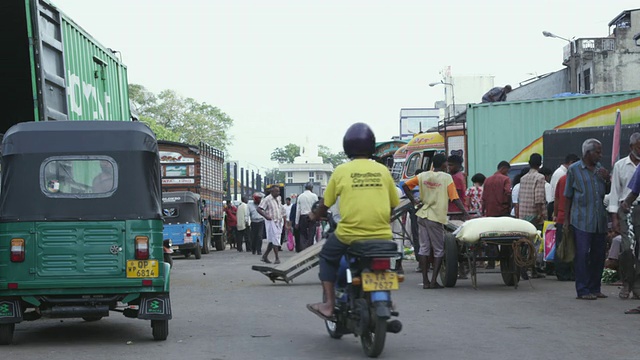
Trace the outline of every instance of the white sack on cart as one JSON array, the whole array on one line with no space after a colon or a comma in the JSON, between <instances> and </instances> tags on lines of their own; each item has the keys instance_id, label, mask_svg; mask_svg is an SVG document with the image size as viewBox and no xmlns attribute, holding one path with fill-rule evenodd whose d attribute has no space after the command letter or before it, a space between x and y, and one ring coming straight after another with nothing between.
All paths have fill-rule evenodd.
<instances>
[{"instance_id":1,"label":"white sack on cart","mask_svg":"<svg viewBox=\"0 0 640 360\"><path fill-rule=\"evenodd\" d=\"M453 233L460 241L472 243L476 242L485 237L517 236L532 239L537 235L537 230L534 225L527 221L508 217L483 217L469 220L465 222Z\"/></svg>"}]
</instances>

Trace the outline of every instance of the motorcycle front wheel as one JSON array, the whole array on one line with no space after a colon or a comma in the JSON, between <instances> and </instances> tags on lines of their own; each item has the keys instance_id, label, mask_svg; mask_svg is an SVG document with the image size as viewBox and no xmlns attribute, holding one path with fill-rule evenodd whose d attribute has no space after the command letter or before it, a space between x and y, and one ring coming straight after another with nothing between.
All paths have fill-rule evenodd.
<instances>
[{"instance_id":1,"label":"motorcycle front wheel","mask_svg":"<svg viewBox=\"0 0 640 360\"><path fill-rule=\"evenodd\" d=\"M375 358L379 356L383 350L385 342L387 326L386 319L380 319L374 313L372 317L372 321L368 329L361 335L361 343L363 351L369 357ZM370 310L375 311L375 308Z\"/></svg>"}]
</instances>

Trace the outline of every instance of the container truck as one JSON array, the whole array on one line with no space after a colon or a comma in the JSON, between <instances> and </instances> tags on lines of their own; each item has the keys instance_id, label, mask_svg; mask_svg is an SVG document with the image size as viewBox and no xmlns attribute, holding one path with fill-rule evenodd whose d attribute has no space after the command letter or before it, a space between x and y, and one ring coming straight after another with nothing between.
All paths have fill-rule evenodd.
<instances>
[{"instance_id":1,"label":"container truck","mask_svg":"<svg viewBox=\"0 0 640 360\"><path fill-rule=\"evenodd\" d=\"M592 138L598 139L602 144L602 152L601 165L611 171L612 169L612 158L614 126L595 126L593 127L550 130L544 132L543 137L543 145L545 149L543 160L544 166L555 169L564 162L566 155L572 153L581 157L581 151L582 143L586 140ZM630 136L635 132L640 132L640 126L637 124L621 126L621 132L619 148L619 159L629 155L629 144Z\"/></svg>"},{"instance_id":2,"label":"container truck","mask_svg":"<svg viewBox=\"0 0 640 360\"><path fill-rule=\"evenodd\" d=\"M15 123L30 121L66 120L131 120L127 87L127 70L117 56L117 52L103 46L48 0L2 0L0 4L3 19L0 25L3 41L0 52L3 63L0 72L4 85L0 91L3 107L3 115L0 124L0 133L4 133Z\"/></svg>"},{"instance_id":3,"label":"container truck","mask_svg":"<svg viewBox=\"0 0 640 360\"><path fill-rule=\"evenodd\" d=\"M223 186L224 168L224 152L202 142L197 146L164 140L158 140L158 147L160 156L162 183L162 192L189 191L199 195L203 203L204 217L206 221L204 233L212 234L210 239L204 239L201 245L201 252L207 254L212 244L218 252L224 250L225 246L222 236L223 232L222 222L223 216L223 203L224 191Z\"/></svg>"},{"instance_id":4,"label":"container truck","mask_svg":"<svg viewBox=\"0 0 640 360\"><path fill-rule=\"evenodd\" d=\"M472 104L468 106L466 116L468 144L468 169L466 173L470 176L476 173L482 173L488 176L496 171L497 164L503 159L512 163L526 163L532 153L539 153L546 157L543 148L543 133L548 130L575 129L602 126L611 126L615 124L617 110L620 109L622 125L627 125L640 123L640 91L625 92L532 100L483 104ZM545 167L558 166L545 160ZM580 156L580 146L572 151ZM628 149L623 145L621 151ZM603 158L603 164L609 160ZM610 146L603 142L605 147Z\"/></svg>"}]
</instances>

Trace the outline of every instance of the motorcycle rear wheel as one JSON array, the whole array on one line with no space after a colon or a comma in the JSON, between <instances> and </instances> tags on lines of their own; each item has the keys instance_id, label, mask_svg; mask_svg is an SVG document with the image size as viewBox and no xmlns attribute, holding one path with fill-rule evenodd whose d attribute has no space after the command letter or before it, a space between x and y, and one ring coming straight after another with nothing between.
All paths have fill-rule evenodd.
<instances>
[{"instance_id":1,"label":"motorcycle rear wheel","mask_svg":"<svg viewBox=\"0 0 640 360\"><path fill-rule=\"evenodd\" d=\"M361 335L361 344L364 352L368 357L377 358L382 352L384 347L386 336L387 324L386 319L380 319L374 313L372 319L373 320L369 328Z\"/></svg>"},{"instance_id":2,"label":"motorcycle rear wheel","mask_svg":"<svg viewBox=\"0 0 640 360\"><path fill-rule=\"evenodd\" d=\"M328 333L331 338L336 339L341 339L343 335L344 334L340 331L340 327L337 322L329 321L330 320L325 320L325 326ZM323 302L327 301L326 300L326 297L323 293Z\"/></svg>"}]
</instances>

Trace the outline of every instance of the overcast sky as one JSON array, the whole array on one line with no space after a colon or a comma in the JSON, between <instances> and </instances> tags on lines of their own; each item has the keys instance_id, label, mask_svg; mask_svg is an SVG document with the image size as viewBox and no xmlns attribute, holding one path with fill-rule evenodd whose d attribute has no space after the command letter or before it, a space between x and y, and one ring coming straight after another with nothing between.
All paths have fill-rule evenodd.
<instances>
[{"instance_id":1,"label":"overcast sky","mask_svg":"<svg viewBox=\"0 0 640 360\"><path fill-rule=\"evenodd\" d=\"M128 70L129 82L143 85L155 93L165 89L174 89L182 95L217 106L234 120L232 144L227 159L239 160L246 167L263 171L276 165L268 159L273 149L291 143L302 143L307 136L337 152L341 149L342 136L350 124L361 121L371 125L379 142L398 134L399 109L409 107L433 107L435 101L443 100L443 89L426 85L441 79L440 70L451 65L452 75L494 75L496 86L514 85L537 74L543 74L561 69L563 40L543 37L542 31L546 30L566 38L603 37L609 34L608 23L622 11L639 7L637 1L623 0L587 2L574 0L556 1L536 0L504 1L450 0L446 1L410 0L323 0L52 0L55 4L104 45L120 51Z\"/></svg>"}]
</instances>

